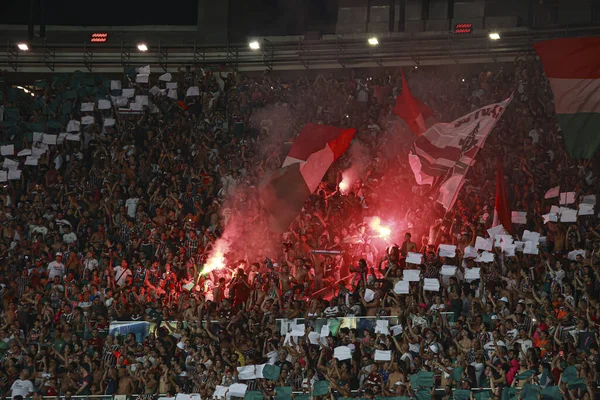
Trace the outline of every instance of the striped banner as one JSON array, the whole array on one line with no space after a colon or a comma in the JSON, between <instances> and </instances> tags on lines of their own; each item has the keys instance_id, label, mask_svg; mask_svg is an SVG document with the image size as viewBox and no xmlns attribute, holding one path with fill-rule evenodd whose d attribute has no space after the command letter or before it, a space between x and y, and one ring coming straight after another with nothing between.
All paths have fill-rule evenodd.
<instances>
[{"instance_id":1,"label":"striped banner","mask_svg":"<svg viewBox=\"0 0 600 400\"><path fill-rule=\"evenodd\" d=\"M489 134L513 98L512 96L502 102L483 107L451 123L439 123L434 125L415 141L409 155L409 163L419 185L431 185L438 193L435 199L447 210L451 208L456 200L459 192L463 185L468 168L473 164L478 151L484 144Z\"/></svg>"},{"instance_id":2,"label":"striped banner","mask_svg":"<svg viewBox=\"0 0 600 400\"><path fill-rule=\"evenodd\" d=\"M471 166L478 151L484 144L488 136L495 124L501 116L513 97L512 96L505 101L483 107L451 123L438 123L429 128L426 132L415 141L409 155L409 162L418 184L423 185L427 184L432 185L447 176L451 169L458 173L466 171Z\"/></svg>"}]
</instances>

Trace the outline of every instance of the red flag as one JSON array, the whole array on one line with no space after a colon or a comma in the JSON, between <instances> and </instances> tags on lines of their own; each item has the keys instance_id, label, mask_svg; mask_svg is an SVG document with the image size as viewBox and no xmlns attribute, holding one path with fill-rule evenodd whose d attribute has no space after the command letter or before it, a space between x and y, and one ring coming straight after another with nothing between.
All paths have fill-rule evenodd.
<instances>
[{"instance_id":1,"label":"red flag","mask_svg":"<svg viewBox=\"0 0 600 400\"><path fill-rule=\"evenodd\" d=\"M317 188L330 166L346 151L355 134L355 128L345 129L324 125L307 123L290 150L281 168L265 176L259 187L259 194L263 208L270 213L270 227L272 231L280 233L288 229L291 222L299 215L306 200Z\"/></svg>"},{"instance_id":2,"label":"red flag","mask_svg":"<svg viewBox=\"0 0 600 400\"><path fill-rule=\"evenodd\" d=\"M496 191L494 213L493 226L502 225L507 232L512 233L513 229L508 199L502 166L499 158L497 163L496 186Z\"/></svg>"},{"instance_id":3,"label":"red flag","mask_svg":"<svg viewBox=\"0 0 600 400\"><path fill-rule=\"evenodd\" d=\"M425 132L427 128L425 122L427 118L433 115L432 110L413 96L409 89L403 71L402 73L402 92L396 97L396 104L393 111L397 115L403 119L414 133L419 136Z\"/></svg>"}]
</instances>

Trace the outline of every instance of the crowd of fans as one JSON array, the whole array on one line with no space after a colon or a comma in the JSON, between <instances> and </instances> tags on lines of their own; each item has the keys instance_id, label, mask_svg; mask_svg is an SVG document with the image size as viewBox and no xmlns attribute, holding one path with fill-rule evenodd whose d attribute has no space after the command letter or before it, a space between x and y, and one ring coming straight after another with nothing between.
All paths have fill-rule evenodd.
<instances>
[{"instance_id":1,"label":"crowd of fans","mask_svg":"<svg viewBox=\"0 0 600 400\"><path fill-rule=\"evenodd\" d=\"M45 151L34 166L17 157L22 178L5 182L0 198L0 269L2 308L0 319L0 389L6 397L199 393L202 399L211 397L216 388L244 382L260 398L292 398L282 387L322 398L401 396L427 398L433 385L434 395L445 399L469 389L486 388L477 397L513 398L515 388L548 398L595 398L599 360L598 350L600 225L596 215L580 216L575 224L544 222L543 216L559 199L543 197L553 187L576 192L576 203L598 191L598 162L568 158L554 114L553 97L538 61L525 56L493 73L485 66L476 73L449 76L443 67L412 69L407 77L413 94L434 110L438 121L450 121L483 105L503 100L514 91L515 98L482 149L455 206L447 213L433 202L428 187L416 185L406 157L413 137L392 111L400 85L399 70L341 77L333 74L290 81L266 73L258 78L186 67L173 74L177 89L152 73L149 84L136 83L135 74L126 74L121 86L149 99L140 112L121 113L118 107L81 112L79 105L112 95L114 104L123 96L106 80L76 74L39 80L25 102L18 89L5 89L0 99L6 122L18 111L20 136L3 127L3 141L19 138L16 149L40 148ZM292 141L307 121L358 129L350 150L331 169L283 238L268 231L268 210L261 210L257 187L264 174L280 167ZM527 223L512 226L518 239L526 228L543 236L538 255L518 253L510 257L497 247L494 263L478 263L464 252L492 226L497 156L504 166L512 210L527 212ZM440 292L425 291L422 281L410 283L410 294L395 294L394 287L405 269L421 269L421 278L440 278ZM94 119L56 144L43 146L26 128L42 125L44 133L61 133L86 116ZM150 321L152 331L139 342L134 334L116 336L108 332L113 321ZM205 266L221 235L233 231L224 267L206 271ZM246 380L240 378L238 367L266 364L277 366L276 373ZM374 215L392 225L391 241L377 236L367 222ZM342 194L338 186L343 171L356 167L360 177ZM457 257L439 257L439 244L456 244ZM424 253L422 265L406 264L408 251ZM334 358L334 348L348 345L352 356ZM441 265L457 265L456 275L441 275ZM433 382L424 384L413 378L433 373ZM479 278L467 279L467 270L480 267ZM375 360L375 355L390 350L390 361ZM388 320L390 329L377 329L377 320ZM323 339L313 340L324 324L328 329Z\"/></svg>"}]
</instances>

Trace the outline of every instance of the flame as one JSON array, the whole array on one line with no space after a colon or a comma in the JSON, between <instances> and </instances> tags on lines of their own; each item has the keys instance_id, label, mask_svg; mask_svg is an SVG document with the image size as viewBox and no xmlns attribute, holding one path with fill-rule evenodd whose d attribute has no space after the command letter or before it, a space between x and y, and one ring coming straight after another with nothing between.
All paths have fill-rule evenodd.
<instances>
[{"instance_id":1,"label":"flame","mask_svg":"<svg viewBox=\"0 0 600 400\"><path fill-rule=\"evenodd\" d=\"M389 240L391 235L391 230L389 227L381 225L381 219L378 217L374 217L370 220L369 225L369 227L376 233L376 237L382 238L386 240Z\"/></svg>"},{"instance_id":2,"label":"flame","mask_svg":"<svg viewBox=\"0 0 600 400\"><path fill-rule=\"evenodd\" d=\"M342 194L346 194L350 186L346 178L343 178L341 182L339 184L339 189Z\"/></svg>"},{"instance_id":3,"label":"flame","mask_svg":"<svg viewBox=\"0 0 600 400\"><path fill-rule=\"evenodd\" d=\"M225 259L224 255L227 247L225 242L219 238L215 244L215 246L204 265L202 270L200 273L201 275L205 275L215 270L221 269L225 267Z\"/></svg>"}]
</instances>

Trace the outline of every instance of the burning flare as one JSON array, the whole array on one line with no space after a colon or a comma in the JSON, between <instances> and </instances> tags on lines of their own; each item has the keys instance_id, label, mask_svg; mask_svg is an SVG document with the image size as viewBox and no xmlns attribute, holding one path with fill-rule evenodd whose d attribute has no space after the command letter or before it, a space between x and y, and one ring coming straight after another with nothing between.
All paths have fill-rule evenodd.
<instances>
[{"instance_id":1,"label":"burning flare","mask_svg":"<svg viewBox=\"0 0 600 400\"><path fill-rule=\"evenodd\" d=\"M227 245L225 241L219 238L215 244L214 248L209 256L200 273L201 275L205 275L215 270L221 269L225 267L225 259L224 255L226 251Z\"/></svg>"},{"instance_id":2,"label":"burning flare","mask_svg":"<svg viewBox=\"0 0 600 400\"><path fill-rule=\"evenodd\" d=\"M339 189L342 194L346 194L350 186L346 178L343 178L342 181L340 181L339 185Z\"/></svg>"},{"instance_id":3,"label":"burning flare","mask_svg":"<svg viewBox=\"0 0 600 400\"><path fill-rule=\"evenodd\" d=\"M376 234L375 237L384 238L382 239L389 240L391 235L391 230L389 227L381 225L381 219L378 217L374 217L369 221L369 226L374 233Z\"/></svg>"}]
</instances>

